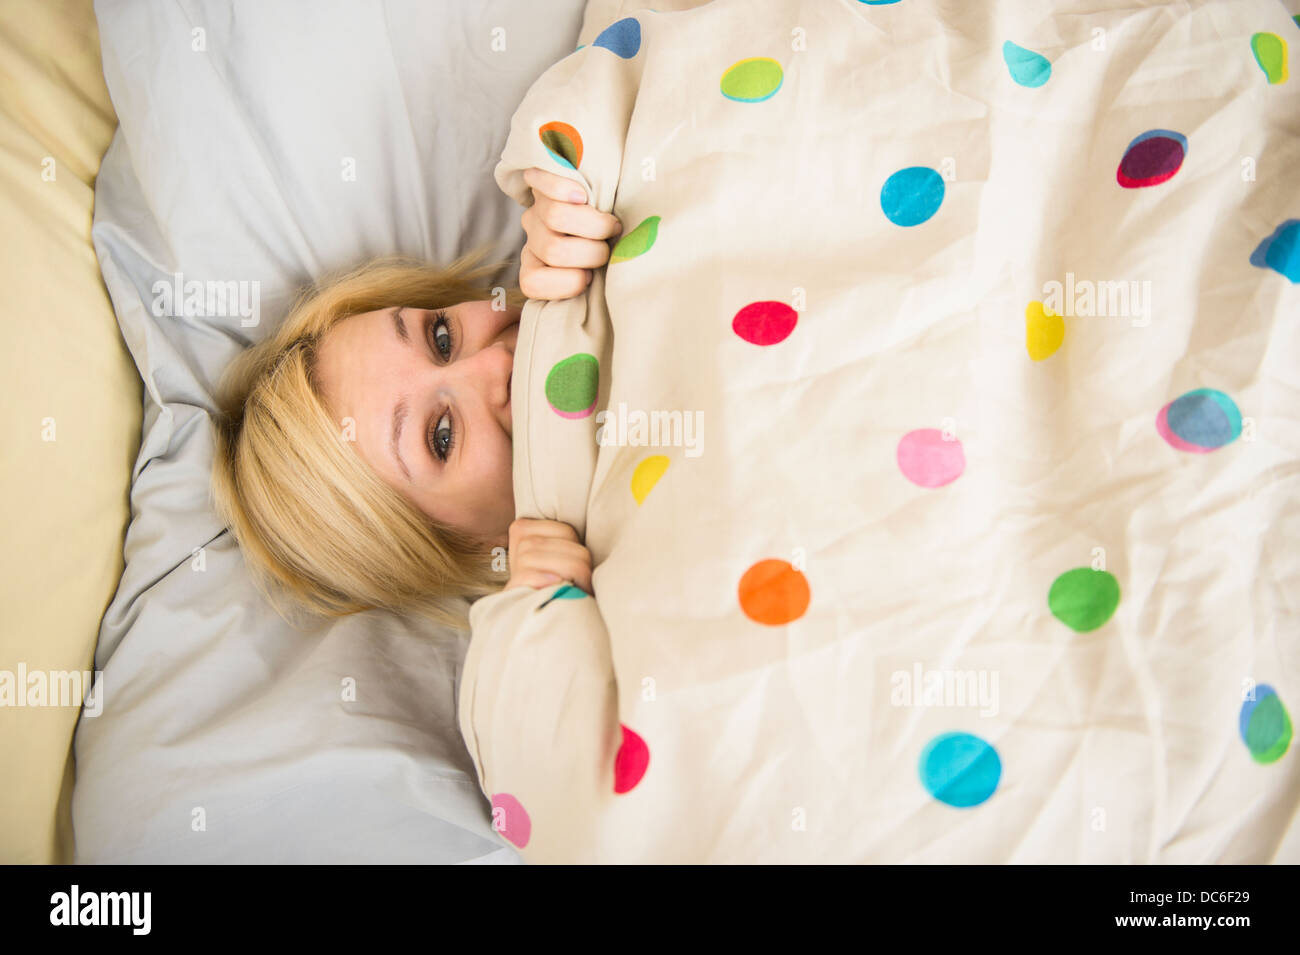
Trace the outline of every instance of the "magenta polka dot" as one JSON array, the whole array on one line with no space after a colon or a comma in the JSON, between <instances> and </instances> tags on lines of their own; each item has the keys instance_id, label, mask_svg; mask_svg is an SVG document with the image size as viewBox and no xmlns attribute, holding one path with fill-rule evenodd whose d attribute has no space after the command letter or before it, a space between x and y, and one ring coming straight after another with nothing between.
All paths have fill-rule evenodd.
<instances>
[{"instance_id":1,"label":"magenta polka dot","mask_svg":"<svg viewBox=\"0 0 1300 955\"><path fill-rule=\"evenodd\" d=\"M644 740L636 733L620 723L622 734L622 743L616 756L614 769L615 777L614 791L618 794L626 793L635 787L643 778L649 762L649 750Z\"/></svg>"},{"instance_id":2,"label":"magenta polka dot","mask_svg":"<svg viewBox=\"0 0 1300 955\"><path fill-rule=\"evenodd\" d=\"M945 440L943 432L938 429L920 429L909 432L900 440L897 450L897 460L900 470L908 480L921 487L935 488L947 485L962 475L966 465L962 443L954 437Z\"/></svg>"},{"instance_id":3,"label":"magenta polka dot","mask_svg":"<svg viewBox=\"0 0 1300 955\"><path fill-rule=\"evenodd\" d=\"M523 848L528 844L531 833L531 820L523 806L516 797L507 793L498 793L491 798L493 828L507 840L519 848Z\"/></svg>"},{"instance_id":4,"label":"magenta polka dot","mask_svg":"<svg viewBox=\"0 0 1300 955\"><path fill-rule=\"evenodd\" d=\"M788 304L777 301L757 301L744 306L733 318L732 327L734 332L745 341L762 346L777 344L784 340L793 332L798 320L798 313Z\"/></svg>"}]
</instances>

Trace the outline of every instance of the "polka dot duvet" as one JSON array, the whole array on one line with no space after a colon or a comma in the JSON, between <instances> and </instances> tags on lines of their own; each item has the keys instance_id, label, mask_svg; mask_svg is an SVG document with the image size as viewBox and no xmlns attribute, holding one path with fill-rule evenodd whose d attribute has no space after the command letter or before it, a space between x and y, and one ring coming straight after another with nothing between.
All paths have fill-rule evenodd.
<instances>
[{"instance_id":1,"label":"polka dot duvet","mask_svg":"<svg viewBox=\"0 0 1300 955\"><path fill-rule=\"evenodd\" d=\"M579 298L527 304L513 374L517 512L573 524L593 553L593 595L571 585L510 589L474 603L459 718L499 835L531 862L1300 862L1300 765L1291 739L1300 686L1300 83L1291 76L1300 25L1276 0L1176 3L717 0L689 11L624 15L541 76L516 112L496 181L522 205L532 200L522 172L535 165L565 176L625 226L609 261Z\"/></svg>"}]
</instances>

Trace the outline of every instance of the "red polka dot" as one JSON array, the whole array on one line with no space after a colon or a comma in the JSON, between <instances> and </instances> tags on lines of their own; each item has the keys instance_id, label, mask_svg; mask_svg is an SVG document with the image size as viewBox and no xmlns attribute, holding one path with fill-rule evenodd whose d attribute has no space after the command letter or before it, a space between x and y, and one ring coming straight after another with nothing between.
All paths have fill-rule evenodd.
<instances>
[{"instance_id":1,"label":"red polka dot","mask_svg":"<svg viewBox=\"0 0 1300 955\"><path fill-rule=\"evenodd\" d=\"M531 833L531 821L529 815L516 797L507 793L499 793L492 796L492 827L507 840L519 848L524 848L529 841Z\"/></svg>"},{"instance_id":2,"label":"red polka dot","mask_svg":"<svg viewBox=\"0 0 1300 955\"><path fill-rule=\"evenodd\" d=\"M614 770L615 779L614 791L619 794L628 792L640 782L646 771L649 760L649 752L645 741L636 733L620 723L622 734L622 743L616 756Z\"/></svg>"},{"instance_id":3,"label":"red polka dot","mask_svg":"<svg viewBox=\"0 0 1300 955\"><path fill-rule=\"evenodd\" d=\"M798 314L792 307L780 301L758 301L746 305L735 316L732 323L733 331L741 338L753 344L764 346L776 344L787 338L792 332L797 324Z\"/></svg>"}]
</instances>

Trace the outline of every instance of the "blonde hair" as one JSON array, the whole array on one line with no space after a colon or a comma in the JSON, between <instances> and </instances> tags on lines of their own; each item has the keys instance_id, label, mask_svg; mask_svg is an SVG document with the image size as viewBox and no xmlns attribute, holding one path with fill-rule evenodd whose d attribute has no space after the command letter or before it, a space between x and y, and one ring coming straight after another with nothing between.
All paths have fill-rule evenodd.
<instances>
[{"instance_id":1,"label":"blonde hair","mask_svg":"<svg viewBox=\"0 0 1300 955\"><path fill-rule=\"evenodd\" d=\"M507 263L481 263L491 247L482 245L443 268L404 258L377 259L345 273L329 275L299 294L282 324L265 340L243 351L225 372L218 395L213 491L216 510L236 539L262 592L290 624L290 607L279 598L332 619L376 608L416 615L457 628L468 627L463 602L501 588L504 580L493 572L490 545L432 520L386 483L366 464L324 402L316 372L317 349L325 333L351 315L393 307L441 308L467 301L494 299L494 290L483 282ZM517 287L503 290L506 306L522 305L525 300Z\"/></svg>"}]
</instances>

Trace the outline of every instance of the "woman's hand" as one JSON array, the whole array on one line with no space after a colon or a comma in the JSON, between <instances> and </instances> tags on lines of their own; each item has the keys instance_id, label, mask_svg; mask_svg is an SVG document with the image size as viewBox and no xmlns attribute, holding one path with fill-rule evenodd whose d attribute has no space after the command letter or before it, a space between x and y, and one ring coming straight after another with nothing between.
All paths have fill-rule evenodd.
<instances>
[{"instance_id":1,"label":"woman's hand","mask_svg":"<svg viewBox=\"0 0 1300 955\"><path fill-rule=\"evenodd\" d=\"M579 541L576 531L569 525L561 522L533 519L518 519L511 523L508 534L508 562L510 577L504 589L526 586L538 589L568 580L589 594L594 595L591 578L592 573L590 552Z\"/></svg>"},{"instance_id":2,"label":"woman's hand","mask_svg":"<svg viewBox=\"0 0 1300 955\"><path fill-rule=\"evenodd\" d=\"M617 217L586 205L586 196L582 186L574 181L538 168L529 168L524 173L525 182L532 188L534 203L522 213L521 221L528 238L521 254L519 288L530 299L560 299L573 297L581 293L591 281L593 269L604 266L610 257L611 247L606 240L621 234L621 224Z\"/></svg>"}]
</instances>

